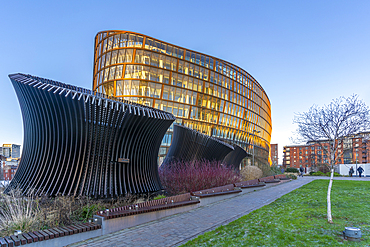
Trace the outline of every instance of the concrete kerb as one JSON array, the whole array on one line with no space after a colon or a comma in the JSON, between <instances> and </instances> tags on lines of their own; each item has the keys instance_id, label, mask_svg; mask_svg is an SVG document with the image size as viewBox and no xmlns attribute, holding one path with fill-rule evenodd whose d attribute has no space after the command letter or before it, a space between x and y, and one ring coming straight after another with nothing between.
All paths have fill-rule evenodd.
<instances>
[{"instance_id":1,"label":"concrete kerb","mask_svg":"<svg viewBox=\"0 0 370 247\"><path fill-rule=\"evenodd\" d=\"M94 215L94 221L102 225L102 233L103 235L107 234L121 230L150 222L156 220L167 217L172 215L181 213L189 211L198 207L200 203L196 203L198 204L193 204L180 207L172 208L164 210L156 211L145 213L128 216L115 218L111 219L105 219L102 216Z\"/></svg>"}]
</instances>

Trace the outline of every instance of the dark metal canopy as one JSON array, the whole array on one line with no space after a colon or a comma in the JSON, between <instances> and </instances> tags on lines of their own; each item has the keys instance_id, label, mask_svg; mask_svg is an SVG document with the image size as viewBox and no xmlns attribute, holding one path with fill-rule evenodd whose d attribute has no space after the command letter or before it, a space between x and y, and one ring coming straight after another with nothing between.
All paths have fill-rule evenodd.
<instances>
[{"instance_id":1,"label":"dark metal canopy","mask_svg":"<svg viewBox=\"0 0 370 247\"><path fill-rule=\"evenodd\" d=\"M142 193L161 190L161 186L158 174L157 157L161 141L167 129L175 119L172 114L155 109L112 98L86 89L38 77L21 74L13 74L9 76L16 92L22 112L24 129L24 140L22 158L18 171L5 192L18 187L25 193L32 191L38 194L57 195L85 195L98 198L114 197L131 193Z\"/></svg>"}]
</instances>

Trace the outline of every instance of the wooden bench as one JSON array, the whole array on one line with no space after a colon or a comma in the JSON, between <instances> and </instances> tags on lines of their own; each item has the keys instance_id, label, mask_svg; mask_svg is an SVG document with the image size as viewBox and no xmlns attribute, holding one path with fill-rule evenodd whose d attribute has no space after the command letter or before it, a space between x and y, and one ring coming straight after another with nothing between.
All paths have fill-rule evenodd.
<instances>
[{"instance_id":1,"label":"wooden bench","mask_svg":"<svg viewBox=\"0 0 370 247\"><path fill-rule=\"evenodd\" d=\"M57 227L45 230L41 230L32 232L19 234L18 236L13 235L0 238L0 247L25 245L31 243L57 238L77 233L89 231L101 228L101 225L94 223L80 223L72 225L63 227Z\"/></svg>"},{"instance_id":2,"label":"wooden bench","mask_svg":"<svg viewBox=\"0 0 370 247\"><path fill-rule=\"evenodd\" d=\"M104 217L106 219L111 219L121 217L156 211L185 206L198 203L200 202L198 198L193 197L190 193L185 193L187 194L183 194L175 196L159 199L145 202L116 208L98 212L97 215Z\"/></svg>"},{"instance_id":3,"label":"wooden bench","mask_svg":"<svg viewBox=\"0 0 370 247\"><path fill-rule=\"evenodd\" d=\"M210 197L215 196L227 194L238 193L242 192L242 190L238 187L234 187L234 184L230 184L228 185L222 186L209 189L207 189L199 191L191 192L192 195L195 196L202 198L206 197Z\"/></svg>"},{"instance_id":4,"label":"wooden bench","mask_svg":"<svg viewBox=\"0 0 370 247\"><path fill-rule=\"evenodd\" d=\"M287 178L285 174L280 174L273 176L276 178L274 179L286 180L290 180L290 178Z\"/></svg>"},{"instance_id":5,"label":"wooden bench","mask_svg":"<svg viewBox=\"0 0 370 247\"><path fill-rule=\"evenodd\" d=\"M253 179L255 180L251 180L239 182L234 184L235 187L245 188L262 187L267 185L263 182L259 182L259 180L257 179Z\"/></svg>"},{"instance_id":6,"label":"wooden bench","mask_svg":"<svg viewBox=\"0 0 370 247\"><path fill-rule=\"evenodd\" d=\"M273 176L267 176L269 177L264 177L259 179L260 182L269 183L276 183L280 182L280 179L275 179L275 177Z\"/></svg>"}]
</instances>

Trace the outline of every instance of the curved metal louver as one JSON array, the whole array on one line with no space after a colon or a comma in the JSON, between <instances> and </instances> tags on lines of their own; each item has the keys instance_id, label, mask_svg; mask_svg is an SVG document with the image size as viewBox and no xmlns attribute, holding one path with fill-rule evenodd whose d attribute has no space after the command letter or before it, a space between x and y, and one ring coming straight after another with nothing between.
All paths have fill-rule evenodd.
<instances>
[{"instance_id":1,"label":"curved metal louver","mask_svg":"<svg viewBox=\"0 0 370 247\"><path fill-rule=\"evenodd\" d=\"M234 147L234 150L227 154L222 162L222 164L226 165L235 169L239 170L239 166L243 159L248 156L248 153L242 148L238 145L234 144L230 144Z\"/></svg>"},{"instance_id":2,"label":"curved metal louver","mask_svg":"<svg viewBox=\"0 0 370 247\"><path fill-rule=\"evenodd\" d=\"M232 146L217 139L201 133L194 130L181 125L174 124L174 130L173 139L168 153L163 163L163 165L169 164L173 161L188 161L199 160L220 161L224 159L224 157L234 149Z\"/></svg>"},{"instance_id":3,"label":"curved metal louver","mask_svg":"<svg viewBox=\"0 0 370 247\"><path fill-rule=\"evenodd\" d=\"M129 193L135 194L161 190L161 186L158 174L157 157L161 141L167 129L175 119L172 114L155 109L119 100L85 89L45 79L23 74L9 75L17 94L23 116L24 134L24 140L22 157L19 168L12 181L5 191L7 193L13 188L18 187L26 194L32 189L36 194L58 195L85 195L97 198L115 197Z\"/></svg>"}]
</instances>

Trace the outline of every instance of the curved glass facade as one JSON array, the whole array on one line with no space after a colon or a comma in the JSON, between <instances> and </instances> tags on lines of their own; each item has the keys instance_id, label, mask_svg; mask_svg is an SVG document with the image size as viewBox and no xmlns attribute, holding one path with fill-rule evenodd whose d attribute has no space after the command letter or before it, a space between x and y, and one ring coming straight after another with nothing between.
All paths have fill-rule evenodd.
<instances>
[{"instance_id":1,"label":"curved glass facade","mask_svg":"<svg viewBox=\"0 0 370 247\"><path fill-rule=\"evenodd\" d=\"M137 33L125 31L104 31L97 34L95 40L94 71L93 78L93 90L98 92L117 97L122 97L127 100L169 112L176 116L176 123L189 127L207 135L222 139L227 142L238 144L245 149L260 162L267 163L270 145L271 129L271 113L270 102L266 93L259 83L246 71L226 61L214 57L177 46ZM163 140L159 155L164 157L172 140L172 130L170 129Z\"/></svg>"}]
</instances>

